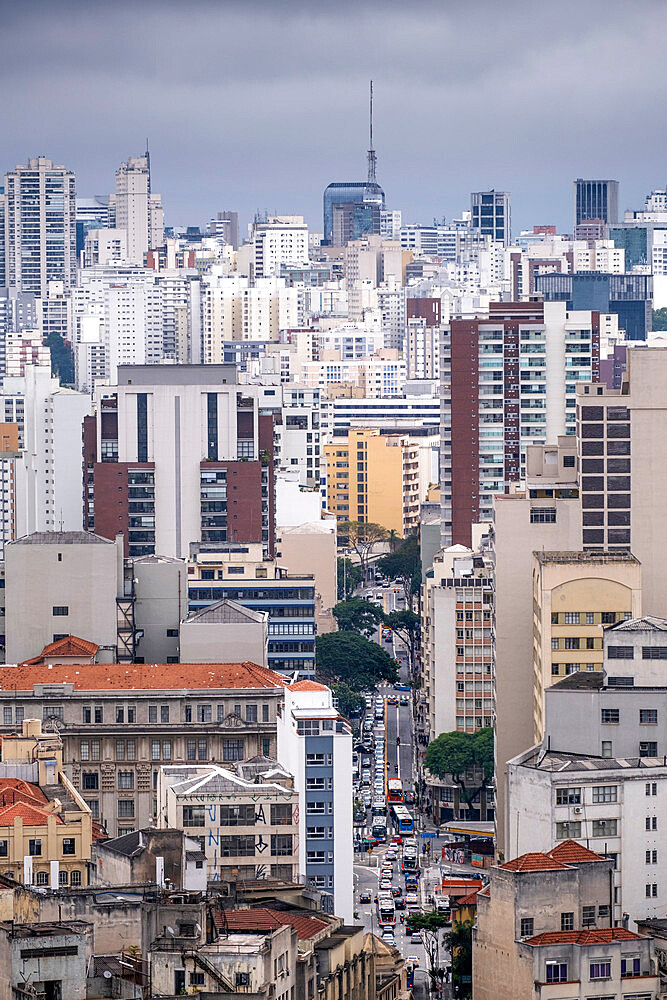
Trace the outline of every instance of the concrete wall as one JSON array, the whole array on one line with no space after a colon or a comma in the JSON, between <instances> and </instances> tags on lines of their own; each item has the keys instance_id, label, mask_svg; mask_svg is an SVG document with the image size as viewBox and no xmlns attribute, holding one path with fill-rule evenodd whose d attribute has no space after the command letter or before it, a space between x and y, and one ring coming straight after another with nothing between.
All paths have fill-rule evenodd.
<instances>
[{"instance_id":1,"label":"concrete wall","mask_svg":"<svg viewBox=\"0 0 667 1000\"><path fill-rule=\"evenodd\" d=\"M233 662L242 663L248 661L264 666L268 664L267 647L268 626L266 622L249 621L234 623L211 623L195 621L182 621L180 628L180 660L184 663Z\"/></svg>"},{"instance_id":2,"label":"concrete wall","mask_svg":"<svg viewBox=\"0 0 667 1000\"><path fill-rule=\"evenodd\" d=\"M313 523L296 526L283 527L280 531L277 540L277 559L280 564L286 566L291 575L314 574L315 582L315 617L318 634L335 630L336 625L331 612L337 601L337 539L335 519L331 518Z\"/></svg>"},{"instance_id":3,"label":"concrete wall","mask_svg":"<svg viewBox=\"0 0 667 1000\"><path fill-rule=\"evenodd\" d=\"M135 607L135 628L143 630L144 636L138 641L137 654L150 663L168 663L170 657L179 657L179 624L187 612L187 570L185 561L150 556L134 560L133 568L136 598ZM175 636L167 636L168 629L176 632Z\"/></svg>"}]
</instances>

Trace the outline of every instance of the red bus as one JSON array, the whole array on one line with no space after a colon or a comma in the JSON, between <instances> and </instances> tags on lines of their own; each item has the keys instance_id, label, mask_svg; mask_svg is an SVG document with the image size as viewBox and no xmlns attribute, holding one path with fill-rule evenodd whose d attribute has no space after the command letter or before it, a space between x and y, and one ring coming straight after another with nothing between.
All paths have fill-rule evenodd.
<instances>
[{"instance_id":1,"label":"red bus","mask_svg":"<svg viewBox=\"0 0 667 1000\"><path fill-rule=\"evenodd\" d=\"M387 795L388 803L402 803L404 800L401 780L397 778L389 778L387 781Z\"/></svg>"}]
</instances>

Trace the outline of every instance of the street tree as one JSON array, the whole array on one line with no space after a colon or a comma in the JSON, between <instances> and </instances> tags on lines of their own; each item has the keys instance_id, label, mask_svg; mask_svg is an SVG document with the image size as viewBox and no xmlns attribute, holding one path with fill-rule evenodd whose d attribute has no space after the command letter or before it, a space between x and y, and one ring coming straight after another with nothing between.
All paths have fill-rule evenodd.
<instances>
[{"instance_id":1,"label":"street tree","mask_svg":"<svg viewBox=\"0 0 667 1000\"><path fill-rule=\"evenodd\" d=\"M316 662L319 675L331 682L344 682L355 692L371 690L384 679L392 683L397 680L398 674L394 660L378 644L355 632L338 631L319 635L316 640Z\"/></svg>"},{"instance_id":2,"label":"street tree","mask_svg":"<svg viewBox=\"0 0 667 1000\"><path fill-rule=\"evenodd\" d=\"M409 610L401 610L392 612L384 617L384 621L404 642L407 648L410 668L410 676L413 677L417 650L419 646L421 623L420 616Z\"/></svg>"},{"instance_id":3,"label":"street tree","mask_svg":"<svg viewBox=\"0 0 667 1000\"><path fill-rule=\"evenodd\" d=\"M451 931L447 938L447 946L451 952L452 960L452 985L457 988L459 997L470 997L472 993L472 935L473 923L470 919L466 921L454 923Z\"/></svg>"},{"instance_id":4,"label":"street tree","mask_svg":"<svg viewBox=\"0 0 667 1000\"><path fill-rule=\"evenodd\" d=\"M353 563L348 557L337 557L337 596L339 600L345 600L351 596L362 581L363 577L361 568L358 564Z\"/></svg>"},{"instance_id":5,"label":"street tree","mask_svg":"<svg viewBox=\"0 0 667 1000\"><path fill-rule=\"evenodd\" d=\"M427 959L427 970L433 991L441 989L446 977L447 968L446 957L446 939L442 932L448 925L448 920L445 914L432 911L425 913L412 915L410 922L413 929L420 932Z\"/></svg>"},{"instance_id":6,"label":"street tree","mask_svg":"<svg viewBox=\"0 0 667 1000\"><path fill-rule=\"evenodd\" d=\"M399 581L403 590L408 609L413 609L415 598L419 593L421 585L421 558L418 539L416 535L412 535L402 541L396 550L379 558L376 565L381 572L390 579Z\"/></svg>"},{"instance_id":7,"label":"street tree","mask_svg":"<svg viewBox=\"0 0 667 1000\"><path fill-rule=\"evenodd\" d=\"M372 549L381 542L386 540L388 536L387 530L382 526L372 522L348 521L338 522L337 528L339 543L346 539L349 547L353 549L359 558L363 581L367 578L368 564Z\"/></svg>"},{"instance_id":8,"label":"street tree","mask_svg":"<svg viewBox=\"0 0 667 1000\"><path fill-rule=\"evenodd\" d=\"M365 704L363 696L354 690L346 683L342 682L332 684L332 691L337 703L338 710L342 715L348 719L362 711Z\"/></svg>"},{"instance_id":9,"label":"street tree","mask_svg":"<svg viewBox=\"0 0 667 1000\"><path fill-rule=\"evenodd\" d=\"M486 727L473 733L466 733L458 731L442 733L428 745L425 760L425 766L433 775L443 780L450 777L459 788L459 796L469 807L469 814L473 819L475 810L474 803L492 779L494 770L494 754L493 731L492 727Z\"/></svg>"},{"instance_id":10,"label":"street tree","mask_svg":"<svg viewBox=\"0 0 667 1000\"><path fill-rule=\"evenodd\" d=\"M378 627L384 616L380 607L372 602L361 598L351 598L335 605L332 612L341 631L353 631L370 637L377 631Z\"/></svg>"}]
</instances>

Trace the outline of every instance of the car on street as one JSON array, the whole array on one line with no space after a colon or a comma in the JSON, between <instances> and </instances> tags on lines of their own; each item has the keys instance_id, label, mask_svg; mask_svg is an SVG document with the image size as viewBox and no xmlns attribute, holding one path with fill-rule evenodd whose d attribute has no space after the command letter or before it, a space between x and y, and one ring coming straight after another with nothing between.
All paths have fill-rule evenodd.
<instances>
[{"instance_id":1,"label":"car on street","mask_svg":"<svg viewBox=\"0 0 667 1000\"><path fill-rule=\"evenodd\" d=\"M380 890L391 892L392 886L391 879L381 879L380 884Z\"/></svg>"},{"instance_id":2,"label":"car on street","mask_svg":"<svg viewBox=\"0 0 667 1000\"><path fill-rule=\"evenodd\" d=\"M372 797L370 791L363 791L362 799L366 808L370 808L372 801Z\"/></svg>"},{"instance_id":3,"label":"car on street","mask_svg":"<svg viewBox=\"0 0 667 1000\"><path fill-rule=\"evenodd\" d=\"M400 700L400 705L402 706L406 706L409 704L409 700L407 695L401 695Z\"/></svg>"},{"instance_id":4,"label":"car on street","mask_svg":"<svg viewBox=\"0 0 667 1000\"><path fill-rule=\"evenodd\" d=\"M412 934L410 939L411 943L418 944L422 944L422 939L421 934L418 930Z\"/></svg>"},{"instance_id":5,"label":"car on street","mask_svg":"<svg viewBox=\"0 0 667 1000\"><path fill-rule=\"evenodd\" d=\"M397 852L395 848L390 848L386 851L385 858L386 860L390 860L392 861L396 860L398 856Z\"/></svg>"},{"instance_id":6,"label":"car on street","mask_svg":"<svg viewBox=\"0 0 667 1000\"><path fill-rule=\"evenodd\" d=\"M418 905L418 897L416 893L407 893L405 896L405 900L407 905Z\"/></svg>"},{"instance_id":7,"label":"car on street","mask_svg":"<svg viewBox=\"0 0 667 1000\"><path fill-rule=\"evenodd\" d=\"M382 932L381 939L382 941L388 944L393 945L395 944L395 937L393 931L389 930L385 930Z\"/></svg>"},{"instance_id":8,"label":"car on street","mask_svg":"<svg viewBox=\"0 0 667 1000\"><path fill-rule=\"evenodd\" d=\"M419 966L419 957L413 954L407 956L406 961L408 964L412 964L414 966Z\"/></svg>"},{"instance_id":9,"label":"car on street","mask_svg":"<svg viewBox=\"0 0 667 1000\"><path fill-rule=\"evenodd\" d=\"M395 696L389 696L387 699L387 704L390 705L394 705L392 706L398 705L398 698Z\"/></svg>"},{"instance_id":10,"label":"car on street","mask_svg":"<svg viewBox=\"0 0 667 1000\"><path fill-rule=\"evenodd\" d=\"M359 898L360 903L371 903L371 892L361 892Z\"/></svg>"},{"instance_id":11,"label":"car on street","mask_svg":"<svg viewBox=\"0 0 667 1000\"><path fill-rule=\"evenodd\" d=\"M399 835L393 835L391 841L392 844L400 845L404 842L403 841L402 837Z\"/></svg>"},{"instance_id":12,"label":"car on street","mask_svg":"<svg viewBox=\"0 0 667 1000\"><path fill-rule=\"evenodd\" d=\"M399 884L398 886L392 886L392 895L395 897L400 897L402 894L402 889Z\"/></svg>"},{"instance_id":13,"label":"car on street","mask_svg":"<svg viewBox=\"0 0 667 1000\"><path fill-rule=\"evenodd\" d=\"M405 910L406 906L404 898L400 896L397 896L394 901L396 910Z\"/></svg>"}]
</instances>

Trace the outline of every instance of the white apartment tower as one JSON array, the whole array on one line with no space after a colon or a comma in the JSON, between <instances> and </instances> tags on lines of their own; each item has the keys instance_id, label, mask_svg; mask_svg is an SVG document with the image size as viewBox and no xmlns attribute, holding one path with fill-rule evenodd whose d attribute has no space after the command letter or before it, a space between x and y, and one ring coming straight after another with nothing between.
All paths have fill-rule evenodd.
<instances>
[{"instance_id":1,"label":"white apartment tower","mask_svg":"<svg viewBox=\"0 0 667 1000\"><path fill-rule=\"evenodd\" d=\"M151 193L150 158L148 153L139 157L130 157L127 162L122 163L116 172L116 182L115 195L110 196L115 213L115 228L125 230L127 234L127 257L130 262L143 264L145 254L149 249L161 246L163 242L163 211L160 195Z\"/></svg>"},{"instance_id":2,"label":"white apartment tower","mask_svg":"<svg viewBox=\"0 0 667 1000\"><path fill-rule=\"evenodd\" d=\"M49 281L62 281L66 292L74 285L76 268L76 218L75 175L63 166L54 164L50 159L41 156L15 167L14 171L5 174L5 281L11 287L46 297Z\"/></svg>"}]
</instances>

